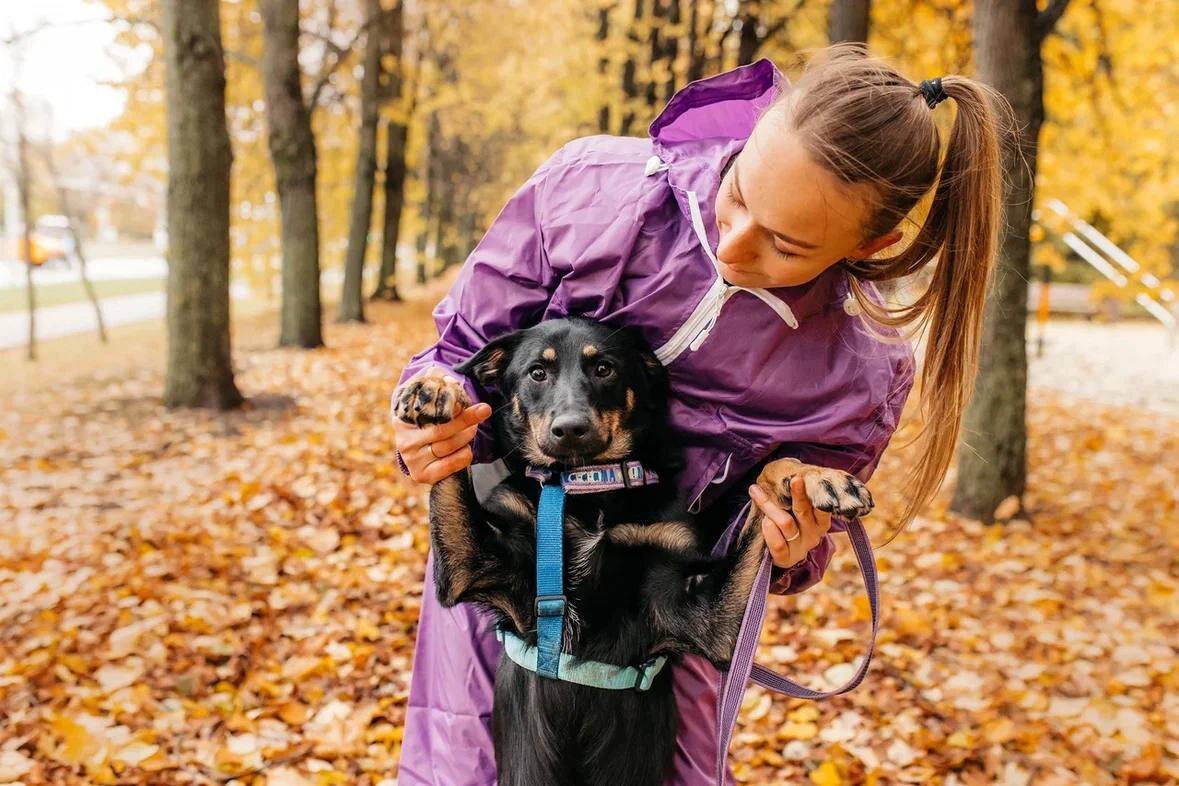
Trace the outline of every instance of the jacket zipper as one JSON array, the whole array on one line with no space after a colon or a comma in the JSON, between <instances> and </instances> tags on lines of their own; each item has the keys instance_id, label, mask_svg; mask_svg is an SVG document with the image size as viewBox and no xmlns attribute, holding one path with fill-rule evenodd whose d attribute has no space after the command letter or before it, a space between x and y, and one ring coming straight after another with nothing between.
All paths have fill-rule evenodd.
<instances>
[{"instance_id":1,"label":"jacket zipper","mask_svg":"<svg viewBox=\"0 0 1179 786\"><path fill-rule=\"evenodd\" d=\"M696 193L688 190L687 194L693 226L699 241L713 265L716 276L709 288L686 320L664 344L655 350L655 355L664 365L668 365L687 349L695 352L704 343L717 321L724 304L739 291L749 292L771 307L791 328L798 328L798 322L788 305L762 288L748 288L726 283L719 273L719 263L708 242Z\"/></svg>"}]
</instances>

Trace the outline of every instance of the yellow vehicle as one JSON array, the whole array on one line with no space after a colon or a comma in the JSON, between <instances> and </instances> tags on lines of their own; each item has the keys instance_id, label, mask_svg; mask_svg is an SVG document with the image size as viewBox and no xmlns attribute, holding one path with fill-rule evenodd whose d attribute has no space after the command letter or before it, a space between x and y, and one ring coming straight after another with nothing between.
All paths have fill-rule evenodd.
<instances>
[{"instance_id":1,"label":"yellow vehicle","mask_svg":"<svg viewBox=\"0 0 1179 786\"><path fill-rule=\"evenodd\" d=\"M29 261L34 267L38 267L68 262L68 249L66 240L53 228L49 229L38 227L32 230L30 237ZM18 239L8 251L12 258L24 261L23 239Z\"/></svg>"}]
</instances>

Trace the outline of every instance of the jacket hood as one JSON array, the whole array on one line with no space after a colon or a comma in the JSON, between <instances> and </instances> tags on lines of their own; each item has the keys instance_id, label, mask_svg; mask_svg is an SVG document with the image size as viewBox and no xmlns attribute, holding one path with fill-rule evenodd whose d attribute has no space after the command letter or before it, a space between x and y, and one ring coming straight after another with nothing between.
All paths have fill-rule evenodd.
<instances>
[{"instance_id":1,"label":"jacket hood","mask_svg":"<svg viewBox=\"0 0 1179 786\"><path fill-rule=\"evenodd\" d=\"M672 165L697 153L701 142L710 142L714 145L737 141L743 146L762 112L789 84L771 60L763 58L754 63L690 83L676 92L649 127L649 134L656 153L665 163Z\"/></svg>"},{"instance_id":2,"label":"jacket hood","mask_svg":"<svg viewBox=\"0 0 1179 786\"><path fill-rule=\"evenodd\" d=\"M666 171L668 183L685 218L695 223L707 239L706 252L712 258L719 243L714 201L727 164L744 146L765 109L783 92L790 89L790 83L770 59L763 58L753 63L691 83L676 92L648 128L654 154L647 165L647 176ZM762 289L754 292L793 325L847 294L846 274L840 265L834 265L810 282L797 286ZM780 304L785 304L787 315Z\"/></svg>"}]
</instances>

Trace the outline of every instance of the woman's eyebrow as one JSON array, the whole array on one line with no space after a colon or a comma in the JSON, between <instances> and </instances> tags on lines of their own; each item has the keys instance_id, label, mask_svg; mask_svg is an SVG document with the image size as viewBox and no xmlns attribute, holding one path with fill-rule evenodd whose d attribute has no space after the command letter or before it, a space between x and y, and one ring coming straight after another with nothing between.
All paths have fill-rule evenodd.
<instances>
[{"instance_id":1,"label":"woman's eyebrow","mask_svg":"<svg viewBox=\"0 0 1179 786\"><path fill-rule=\"evenodd\" d=\"M796 239L784 233L767 228L767 231L785 241L803 248L812 250L819 247L815 244ZM737 161L735 158L732 166L733 174L734 187L739 197L745 202L743 193L739 185L737 175Z\"/></svg>"}]
</instances>

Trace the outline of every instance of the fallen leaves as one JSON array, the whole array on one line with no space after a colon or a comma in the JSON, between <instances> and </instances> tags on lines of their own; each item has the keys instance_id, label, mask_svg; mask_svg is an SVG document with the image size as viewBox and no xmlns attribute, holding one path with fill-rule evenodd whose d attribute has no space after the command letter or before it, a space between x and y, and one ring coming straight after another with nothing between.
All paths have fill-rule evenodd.
<instances>
[{"instance_id":1,"label":"fallen leaves","mask_svg":"<svg viewBox=\"0 0 1179 786\"><path fill-rule=\"evenodd\" d=\"M424 301L377 311L370 326L329 326L329 349L239 351L239 384L247 391L282 392L294 403L222 415L165 411L158 406L159 380L147 374L94 386L70 385L0 407L0 608L0 783L238 784L245 786L394 786L426 550L425 489L405 484L395 466L386 400L408 355L429 340L428 304ZM1029 490L1007 525L989 526L949 516L940 501L880 553L884 619L870 677L853 693L822 704L790 700L749 689L730 757L739 782L816 784L939 783L946 786L1162 783L1179 780L1179 710L1176 468L1179 464L1179 427L1171 422L1032 392ZM869 620L854 563L845 546L821 587L772 602L759 659L816 688L842 683L862 655ZM887 454L873 485L883 519L901 502L893 486L906 456Z\"/></svg>"}]
</instances>

